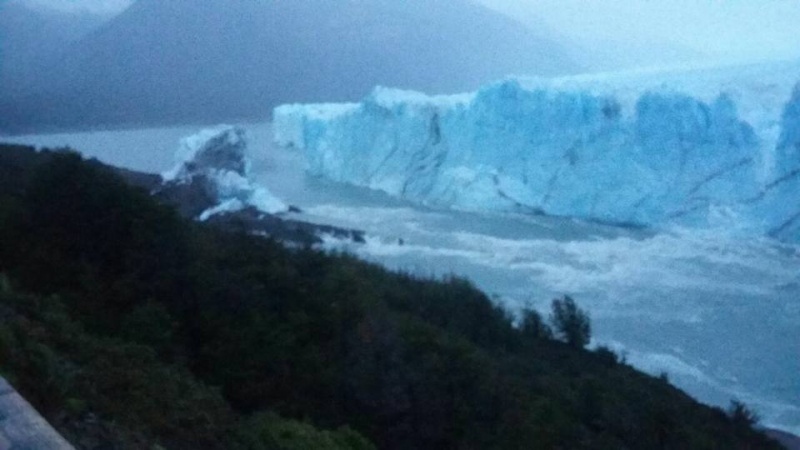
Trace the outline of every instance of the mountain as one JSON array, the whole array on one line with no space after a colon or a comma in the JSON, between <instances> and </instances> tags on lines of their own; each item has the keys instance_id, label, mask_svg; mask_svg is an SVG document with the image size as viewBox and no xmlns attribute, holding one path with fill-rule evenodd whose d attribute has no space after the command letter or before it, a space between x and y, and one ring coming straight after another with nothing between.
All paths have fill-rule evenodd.
<instances>
[{"instance_id":1,"label":"mountain","mask_svg":"<svg viewBox=\"0 0 800 450\"><path fill-rule=\"evenodd\" d=\"M72 44L98 28L108 17L87 13L78 13L66 14L33 7L20 0L11 0L0 4L0 55L0 86L17 90L28 88L40 84L43 72Z\"/></svg>"},{"instance_id":2,"label":"mountain","mask_svg":"<svg viewBox=\"0 0 800 450\"><path fill-rule=\"evenodd\" d=\"M150 122L215 121L227 118L268 118L272 106L287 102L358 100L377 84L441 93L467 90L491 80L515 73L549 75L572 72L578 69L557 43L540 36L519 23L468 0L420 1L297 0L292 2L256 0L139 0L117 17L73 46L50 71L52 78L16 103L30 111L27 122L60 126Z\"/></svg>"},{"instance_id":3,"label":"mountain","mask_svg":"<svg viewBox=\"0 0 800 450\"><path fill-rule=\"evenodd\" d=\"M723 228L748 235L765 235L792 242L800 241L800 206L796 195L800 178L800 91L800 62L681 72L579 76L551 80L513 79L491 84L470 95L438 97L380 88L360 104L334 105L290 105L277 108L274 117L277 141L305 149L310 173L337 181L377 189L414 201L461 209L550 214L618 224Z\"/></svg>"}]
</instances>

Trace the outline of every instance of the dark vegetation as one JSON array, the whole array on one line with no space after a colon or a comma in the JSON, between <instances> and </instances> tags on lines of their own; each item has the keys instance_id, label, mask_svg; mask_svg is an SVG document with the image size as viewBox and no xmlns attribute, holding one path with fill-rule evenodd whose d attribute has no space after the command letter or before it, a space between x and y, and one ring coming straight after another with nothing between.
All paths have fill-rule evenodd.
<instances>
[{"instance_id":1,"label":"dark vegetation","mask_svg":"<svg viewBox=\"0 0 800 450\"><path fill-rule=\"evenodd\" d=\"M559 338L571 346L577 348L583 348L590 342L591 330L590 320L588 314L578 308L574 300L570 296L566 296L562 299L554 300L552 304L552 314L551 321Z\"/></svg>"},{"instance_id":2,"label":"dark vegetation","mask_svg":"<svg viewBox=\"0 0 800 450\"><path fill-rule=\"evenodd\" d=\"M263 449L494 449L767 449L780 447L752 429L751 415L743 408L731 418L724 411L703 406L667 383L631 369L607 349L587 352L588 318L568 297L553 303L554 331L534 310L523 313L520 325L467 281L456 278L429 280L390 272L347 255L329 255L307 248L288 249L277 242L189 222L108 170L70 153L36 153L24 148L0 147L0 371L78 448Z\"/></svg>"}]
</instances>

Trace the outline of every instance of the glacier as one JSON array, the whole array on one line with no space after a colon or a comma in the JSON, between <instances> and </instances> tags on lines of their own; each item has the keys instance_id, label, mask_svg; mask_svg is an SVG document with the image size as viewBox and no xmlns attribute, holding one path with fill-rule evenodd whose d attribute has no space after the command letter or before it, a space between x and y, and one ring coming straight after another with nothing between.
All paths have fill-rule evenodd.
<instances>
[{"instance_id":1,"label":"glacier","mask_svg":"<svg viewBox=\"0 0 800 450\"><path fill-rule=\"evenodd\" d=\"M246 131L239 127L222 125L203 130L196 134L182 139L179 148L176 152L176 165L162 174L162 183L164 187L193 186L203 192L194 195L204 200L210 200L215 205L204 208L197 218L203 222L216 214L239 211L252 206L261 213L274 214L288 211L288 206L274 195L265 187L254 183L250 178L251 163L247 156L248 141Z\"/></svg>"},{"instance_id":2,"label":"glacier","mask_svg":"<svg viewBox=\"0 0 800 450\"><path fill-rule=\"evenodd\" d=\"M607 223L651 227L719 228L751 236L769 236L785 241L800 242L800 103L800 61L734 67L672 71L648 71L580 76L551 79L510 78L488 85L474 93L438 96L379 87L358 104L279 105L273 112L275 142L304 150L308 173L339 182L371 188L423 204L471 210L566 216Z\"/></svg>"}]
</instances>

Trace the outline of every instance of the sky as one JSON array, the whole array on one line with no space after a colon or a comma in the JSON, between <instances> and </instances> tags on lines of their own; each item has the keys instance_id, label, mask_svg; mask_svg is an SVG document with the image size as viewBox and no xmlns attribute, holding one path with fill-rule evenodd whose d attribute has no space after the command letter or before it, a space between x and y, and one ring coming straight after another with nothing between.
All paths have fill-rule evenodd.
<instances>
[{"instance_id":1,"label":"sky","mask_svg":"<svg viewBox=\"0 0 800 450\"><path fill-rule=\"evenodd\" d=\"M72 13L86 12L105 15L112 15L120 12L132 3L132 0L21 0L26 3L37 7ZM0 5L3 1L4 0L0 0Z\"/></svg>"},{"instance_id":2,"label":"sky","mask_svg":"<svg viewBox=\"0 0 800 450\"><path fill-rule=\"evenodd\" d=\"M658 43L657 49L666 45L693 51L705 57L733 62L772 59L800 58L800 1L796 0L478 0L485 5L513 16L532 26L542 22L571 39L581 42L616 42L637 44L644 47Z\"/></svg>"},{"instance_id":3,"label":"sky","mask_svg":"<svg viewBox=\"0 0 800 450\"><path fill-rule=\"evenodd\" d=\"M800 0L475 0L485 5L514 17L534 27L545 25L571 41L587 47L591 51L610 43L626 44L625 48L636 48L641 52L674 52L665 58L696 57L727 62L742 62L762 60L800 58ZM22 0L36 5L67 12L85 11L102 14L111 14L123 10L133 0Z\"/></svg>"}]
</instances>

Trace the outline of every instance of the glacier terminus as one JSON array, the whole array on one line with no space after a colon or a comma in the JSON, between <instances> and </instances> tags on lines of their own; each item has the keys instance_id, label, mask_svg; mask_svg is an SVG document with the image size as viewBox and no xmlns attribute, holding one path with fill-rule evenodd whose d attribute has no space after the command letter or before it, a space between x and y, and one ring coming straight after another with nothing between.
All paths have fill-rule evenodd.
<instances>
[{"instance_id":1,"label":"glacier terminus","mask_svg":"<svg viewBox=\"0 0 800 450\"><path fill-rule=\"evenodd\" d=\"M275 140L280 144L304 150L310 174L337 181L370 188L424 204L468 210L529 213L578 218L606 223L651 227L721 228L747 236L768 236L789 242L800 242L800 94L800 63L789 62L724 68L579 76L551 79L511 78L488 85L474 93L446 96L434 96L379 87L358 104L281 105L274 110Z\"/></svg>"}]
</instances>

